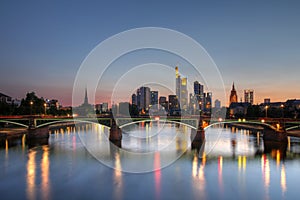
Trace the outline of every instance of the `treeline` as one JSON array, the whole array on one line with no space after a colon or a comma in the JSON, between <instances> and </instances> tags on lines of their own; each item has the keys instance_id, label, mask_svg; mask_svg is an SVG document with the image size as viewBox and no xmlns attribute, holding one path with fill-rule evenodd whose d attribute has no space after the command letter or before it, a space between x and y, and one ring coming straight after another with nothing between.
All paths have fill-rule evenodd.
<instances>
[{"instance_id":1,"label":"treeline","mask_svg":"<svg viewBox=\"0 0 300 200\"><path fill-rule=\"evenodd\" d=\"M21 100L21 102L20 106L13 104L15 103L9 104L5 102L0 102L0 115L40 115L44 114L49 115L65 115L72 114L72 110L62 110L58 108L54 105L48 104L46 102L43 98L39 98L35 93L36 92L31 92L26 94L26 97Z\"/></svg>"}]
</instances>

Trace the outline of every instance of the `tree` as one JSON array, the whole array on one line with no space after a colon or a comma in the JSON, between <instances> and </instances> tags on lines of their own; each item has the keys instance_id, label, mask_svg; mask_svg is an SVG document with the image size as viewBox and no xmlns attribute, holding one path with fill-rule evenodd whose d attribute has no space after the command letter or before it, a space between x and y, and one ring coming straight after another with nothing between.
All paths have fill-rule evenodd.
<instances>
[{"instance_id":1,"label":"tree","mask_svg":"<svg viewBox=\"0 0 300 200\"><path fill-rule=\"evenodd\" d=\"M250 118L255 119L260 117L261 115L260 107L257 105L252 105L248 106L247 111L247 115L245 116L249 119Z\"/></svg>"},{"instance_id":2,"label":"tree","mask_svg":"<svg viewBox=\"0 0 300 200\"><path fill-rule=\"evenodd\" d=\"M30 114L43 114L44 112L44 104L45 102L43 98L38 98L35 93L36 92L31 92L26 94L26 98L21 100L21 104L17 112L17 114L29 115Z\"/></svg>"}]
</instances>

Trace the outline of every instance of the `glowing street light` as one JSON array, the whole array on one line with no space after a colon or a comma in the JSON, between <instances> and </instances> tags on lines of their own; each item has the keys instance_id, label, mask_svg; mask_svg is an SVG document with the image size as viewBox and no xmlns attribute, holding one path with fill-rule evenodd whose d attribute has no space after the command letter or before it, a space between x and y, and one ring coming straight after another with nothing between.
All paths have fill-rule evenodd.
<instances>
[{"instance_id":1,"label":"glowing street light","mask_svg":"<svg viewBox=\"0 0 300 200\"><path fill-rule=\"evenodd\" d=\"M282 111L281 115L282 113L282 118L284 118L284 114L283 110L284 108L284 104L280 104L282 105L280 106L281 108L281 113Z\"/></svg>"},{"instance_id":2,"label":"glowing street light","mask_svg":"<svg viewBox=\"0 0 300 200\"><path fill-rule=\"evenodd\" d=\"M47 105L48 104L44 103L44 113L46 116L46 109Z\"/></svg>"},{"instance_id":3,"label":"glowing street light","mask_svg":"<svg viewBox=\"0 0 300 200\"><path fill-rule=\"evenodd\" d=\"M268 105L265 106L266 114L266 119L267 117L267 111L269 107Z\"/></svg>"},{"instance_id":4,"label":"glowing street light","mask_svg":"<svg viewBox=\"0 0 300 200\"><path fill-rule=\"evenodd\" d=\"M30 115L32 115L32 111L33 101L30 101Z\"/></svg>"}]
</instances>

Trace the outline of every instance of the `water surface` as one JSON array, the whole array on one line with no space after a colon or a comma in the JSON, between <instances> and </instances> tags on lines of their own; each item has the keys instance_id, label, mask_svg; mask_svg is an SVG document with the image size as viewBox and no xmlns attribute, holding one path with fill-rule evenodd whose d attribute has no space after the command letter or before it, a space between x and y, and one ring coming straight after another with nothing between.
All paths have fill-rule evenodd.
<instances>
[{"instance_id":1,"label":"water surface","mask_svg":"<svg viewBox=\"0 0 300 200\"><path fill-rule=\"evenodd\" d=\"M141 124L137 126L128 127L124 132L121 150L103 141L107 138L107 132L104 127L96 125L82 125L76 128L70 127L53 131L48 141L42 141L38 144L27 144L23 140L0 149L0 187L1 199L124 199L240 199L294 199L298 197L300 180L300 140L291 138L288 145L266 144L259 138L259 134L252 134L248 131L226 129L216 127L206 130L206 142L202 152L197 149L191 149L190 128L173 124L164 124L163 132L153 133L162 128L160 124L154 123ZM134 157L126 156L122 151L141 154L152 154L151 167L158 170L142 173L126 173L121 170L132 161L134 165L143 166L144 164ZM103 151L100 155L108 162L110 166L89 153L102 147ZM90 144L90 140L94 138L104 146L95 145L89 150L83 144ZM177 159L169 165L160 169L167 156Z\"/></svg>"}]
</instances>

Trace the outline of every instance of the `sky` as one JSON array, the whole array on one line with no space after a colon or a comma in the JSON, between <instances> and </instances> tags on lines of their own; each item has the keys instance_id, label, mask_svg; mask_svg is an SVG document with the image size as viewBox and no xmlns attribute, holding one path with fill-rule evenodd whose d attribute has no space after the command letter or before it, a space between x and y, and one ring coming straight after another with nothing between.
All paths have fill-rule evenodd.
<instances>
[{"instance_id":1,"label":"sky","mask_svg":"<svg viewBox=\"0 0 300 200\"><path fill-rule=\"evenodd\" d=\"M187 1L90 1L10 1L2 0L0 4L0 70L0 92L19 99L24 98L27 92L35 91L39 97L58 99L63 106L72 105L72 98L73 86L77 72L85 59L96 46L111 36L130 29L145 27L161 27L178 31L192 38L203 46L218 68L224 83L227 98L221 100L223 105L227 105L232 84L234 82L237 90L239 100L243 95L243 89L255 89L255 103L261 103L264 98L271 98L271 101L284 101L288 99L300 98L300 69L299 65L300 61L300 1ZM159 55L155 56L155 60L174 67L179 64L180 69L185 68L179 58L172 60L170 55L165 57L161 53L161 60ZM107 101L107 96L95 94L89 91L89 96L98 95L96 102ZM134 58L142 62L148 56L137 53ZM111 80L108 74L106 84L113 86L117 82ZM122 63L115 67L116 72L122 67ZM212 95L218 98L218 94Z\"/></svg>"}]
</instances>

